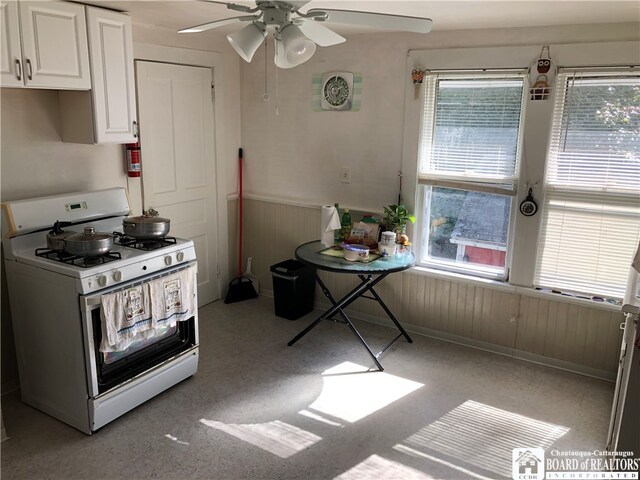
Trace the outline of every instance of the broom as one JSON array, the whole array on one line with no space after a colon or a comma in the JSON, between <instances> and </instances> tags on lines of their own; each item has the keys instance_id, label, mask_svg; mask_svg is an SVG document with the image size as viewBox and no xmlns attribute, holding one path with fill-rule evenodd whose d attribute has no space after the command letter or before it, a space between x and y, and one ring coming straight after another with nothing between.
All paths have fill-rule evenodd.
<instances>
[{"instance_id":1,"label":"broom","mask_svg":"<svg viewBox=\"0 0 640 480\"><path fill-rule=\"evenodd\" d=\"M239 189L239 237L238 260L238 267L237 276L229 284L229 288L224 303L227 304L242 301L248 299L255 298L259 295L254 288L252 280L247 276L243 276L242 270L243 258L243 251L242 253L243 242L243 152L242 148L240 148L238 161Z\"/></svg>"}]
</instances>

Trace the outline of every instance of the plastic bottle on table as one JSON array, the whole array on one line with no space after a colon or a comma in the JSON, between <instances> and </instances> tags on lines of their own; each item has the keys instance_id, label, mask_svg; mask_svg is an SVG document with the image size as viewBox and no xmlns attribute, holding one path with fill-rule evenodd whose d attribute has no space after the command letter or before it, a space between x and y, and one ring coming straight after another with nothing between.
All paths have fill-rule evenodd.
<instances>
[{"instance_id":1,"label":"plastic bottle on table","mask_svg":"<svg viewBox=\"0 0 640 480\"><path fill-rule=\"evenodd\" d=\"M339 229L334 230L334 242L337 246L338 245L342 242L343 239L342 234L342 228L341 228ZM339 216L339 204L335 202L335 208Z\"/></svg>"},{"instance_id":2,"label":"plastic bottle on table","mask_svg":"<svg viewBox=\"0 0 640 480\"><path fill-rule=\"evenodd\" d=\"M349 239L351 233L352 223L351 217L349 211L349 209L345 209L341 219L341 225L342 239L343 241Z\"/></svg>"}]
</instances>

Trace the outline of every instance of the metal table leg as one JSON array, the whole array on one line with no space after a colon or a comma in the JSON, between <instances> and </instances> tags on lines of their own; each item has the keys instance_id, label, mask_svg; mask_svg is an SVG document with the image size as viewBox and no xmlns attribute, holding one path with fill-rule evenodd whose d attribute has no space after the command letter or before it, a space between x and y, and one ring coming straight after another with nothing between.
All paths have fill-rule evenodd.
<instances>
[{"instance_id":1,"label":"metal table leg","mask_svg":"<svg viewBox=\"0 0 640 480\"><path fill-rule=\"evenodd\" d=\"M294 344L320 323L323 319L331 319L334 315L339 314L342 320L341 323L345 323L362 344L370 355L379 370L383 371L384 369L377 358L392 345L397 340L403 335L410 344L412 340L374 289L374 286L386 277L386 274L382 274L374 279L370 276L358 275L362 283L336 302L331 293L316 272L316 278L324 294L333 305L325 312L291 340L287 343L290 347ZM394 323L401 333L398 335L379 352L375 355L347 315L344 311L345 308L363 295L367 291L371 292L374 297L366 297L377 301Z\"/></svg>"},{"instance_id":2,"label":"metal table leg","mask_svg":"<svg viewBox=\"0 0 640 480\"><path fill-rule=\"evenodd\" d=\"M364 292L372 281L372 279L368 278L342 298L339 302L334 302L332 297L328 290L317 276L324 292L326 290L325 296L329 293L328 298L332 301L333 306L319 317L306 328L288 342L289 347L294 344L316 326L324 319L327 319L339 312L345 322L349 322L348 318L342 309L345 304L350 303Z\"/></svg>"},{"instance_id":3,"label":"metal table leg","mask_svg":"<svg viewBox=\"0 0 640 480\"><path fill-rule=\"evenodd\" d=\"M378 294L374 289L374 287L378 282L377 280L368 286L367 290L372 294L374 298L381 306L398 329L408 342L408 343L412 343L412 339L410 337ZM359 275L362 280L365 276Z\"/></svg>"}]
</instances>

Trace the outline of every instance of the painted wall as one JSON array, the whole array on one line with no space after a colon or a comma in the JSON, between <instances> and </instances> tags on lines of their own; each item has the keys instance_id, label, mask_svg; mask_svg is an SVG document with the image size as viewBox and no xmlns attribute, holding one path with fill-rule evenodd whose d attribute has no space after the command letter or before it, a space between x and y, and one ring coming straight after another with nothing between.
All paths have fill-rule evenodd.
<instances>
[{"instance_id":1,"label":"painted wall","mask_svg":"<svg viewBox=\"0 0 640 480\"><path fill-rule=\"evenodd\" d=\"M538 45L639 40L638 23L626 24L434 32L427 35L403 34L366 34L352 36L346 43L328 48L318 48L311 60L296 68L277 71L277 77L272 61L273 45L268 45L267 82L270 101L262 100L265 91L264 46L259 49L251 64L242 63L242 137L246 160L246 189L248 193L321 205L339 202L341 206L377 211L397 198L398 184L397 172L402 166L407 52L413 49L435 49L464 47ZM361 110L357 112L312 112L311 75L331 71L350 71L363 73ZM352 180L349 185L340 183L340 167L350 167Z\"/></svg>"},{"instance_id":2,"label":"painted wall","mask_svg":"<svg viewBox=\"0 0 640 480\"><path fill-rule=\"evenodd\" d=\"M381 213L382 205L396 202L398 189L397 173L402 165L405 115L407 56L409 50L586 43L640 40L639 24L626 24L435 32L426 36L403 34L373 34L352 36L345 44L318 50L310 61L293 69L276 72L271 61L267 62L266 80L270 101L264 102L265 84L264 46L257 52L252 64L242 64L242 138L246 161L245 189L246 193L244 257L253 256L254 271L267 291L271 289L269 265L293 256L295 245L319 238L319 210L311 206L338 203L342 206L366 212ZM500 351L535 361L542 361L610 378L615 371L620 342L618 327L622 316L617 312L540 297L526 290L485 288L473 282L405 273L389 279L381 288L390 305L413 330ZM361 111L357 112L317 112L312 109L311 79L314 74L342 70L362 73ZM352 307L357 316L375 321L381 318L370 306L357 304ZM329 276L329 287L345 293L349 280ZM351 184L340 183L340 167L351 168ZM233 218L237 202L229 201L229 219ZM269 59L274 53L271 45L266 52ZM235 254L230 236L230 255Z\"/></svg>"}]
</instances>

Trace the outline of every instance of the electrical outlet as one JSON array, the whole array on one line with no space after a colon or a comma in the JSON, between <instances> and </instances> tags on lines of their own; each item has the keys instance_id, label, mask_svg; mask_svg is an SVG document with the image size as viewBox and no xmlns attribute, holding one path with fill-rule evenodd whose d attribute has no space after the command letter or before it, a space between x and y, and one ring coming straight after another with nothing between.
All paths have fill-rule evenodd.
<instances>
[{"instance_id":1,"label":"electrical outlet","mask_svg":"<svg viewBox=\"0 0 640 480\"><path fill-rule=\"evenodd\" d=\"M346 167L342 167L341 172L341 183L347 183L347 184L351 182L351 177L350 168Z\"/></svg>"}]
</instances>

